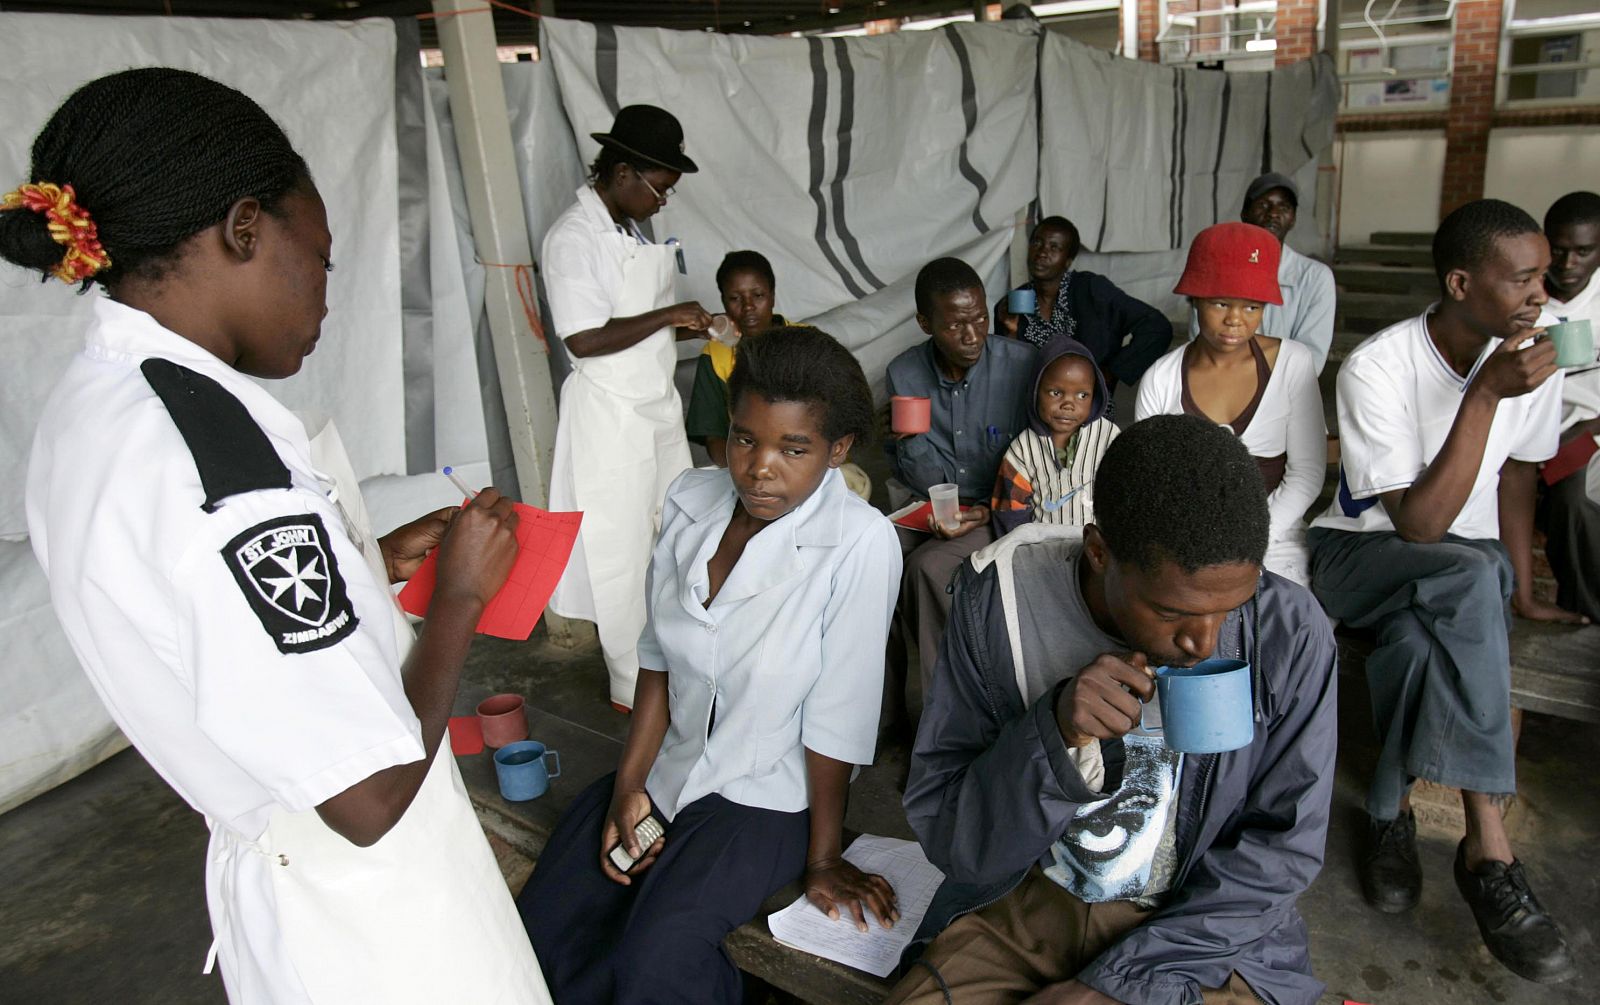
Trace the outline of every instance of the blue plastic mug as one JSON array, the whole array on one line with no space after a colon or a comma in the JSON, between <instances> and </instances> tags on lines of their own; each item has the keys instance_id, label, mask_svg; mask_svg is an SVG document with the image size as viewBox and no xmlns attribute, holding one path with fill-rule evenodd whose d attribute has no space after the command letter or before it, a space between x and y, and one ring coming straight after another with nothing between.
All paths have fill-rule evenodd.
<instances>
[{"instance_id":1,"label":"blue plastic mug","mask_svg":"<svg viewBox=\"0 0 1600 1005\"><path fill-rule=\"evenodd\" d=\"M1031 289L1017 289L1009 292L1007 299L1007 309L1009 313L1016 315L1031 315L1037 312L1037 296L1035 291Z\"/></svg>"},{"instance_id":2,"label":"blue plastic mug","mask_svg":"<svg viewBox=\"0 0 1600 1005\"><path fill-rule=\"evenodd\" d=\"M551 779L561 774L559 752L547 749L543 743L531 739L511 743L497 750L493 757L501 795L508 801L526 801L540 797L548 791ZM554 771L549 769L546 762L547 758L555 758Z\"/></svg>"},{"instance_id":3,"label":"blue plastic mug","mask_svg":"<svg viewBox=\"0 0 1600 1005\"><path fill-rule=\"evenodd\" d=\"M1162 667L1157 670L1156 687L1160 705L1161 725L1153 726L1140 722L1145 731L1162 736L1168 749L1185 753L1218 753L1242 748L1253 740L1254 726L1250 663L1239 659L1212 658L1190 667Z\"/></svg>"}]
</instances>

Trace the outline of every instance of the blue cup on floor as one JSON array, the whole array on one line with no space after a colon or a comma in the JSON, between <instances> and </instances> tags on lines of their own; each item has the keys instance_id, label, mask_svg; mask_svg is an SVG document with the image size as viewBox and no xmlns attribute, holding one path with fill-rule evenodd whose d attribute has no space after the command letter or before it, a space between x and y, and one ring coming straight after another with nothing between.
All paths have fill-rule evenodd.
<instances>
[{"instance_id":1,"label":"blue cup on floor","mask_svg":"<svg viewBox=\"0 0 1600 1005\"><path fill-rule=\"evenodd\" d=\"M1031 315L1037 312L1037 296L1035 291L1031 289L1017 289L1009 292L1007 299L1007 311L1014 315Z\"/></svg>"},{"instance_id":2,"label":"blue cup on floor","mask_svg":"<svg viewBox=\"0 0 1600 1005\"><path fill-rule=\"evenodd\" d=\"M1160 705L1161 725L1152 726L1140 721L1144 731L1162 736L1168 749L1185 753L1218 753L1242 748L1252 741L1254 733L1254 707L1252 697L1250 663L1239 659L1211 658L1190 667L1162 667L1157 670L1156 687Z\"/></svg>"},{"instance_id":3,"label":"blue cup on floor","mask_svg":"<svg viewBox=\"0 0 1600 1005\"><path fill-rule=\"evenodd\" d=\"M494 753L495 768L502 797L509 801L526 801L540 797L548 791L550 780L560 776L559 752L546 749L543 743L531 740L523 740L508 744ZM547 758L553 758L555 763L553 772L547 765Z\"/></svg>"}]
</instances>

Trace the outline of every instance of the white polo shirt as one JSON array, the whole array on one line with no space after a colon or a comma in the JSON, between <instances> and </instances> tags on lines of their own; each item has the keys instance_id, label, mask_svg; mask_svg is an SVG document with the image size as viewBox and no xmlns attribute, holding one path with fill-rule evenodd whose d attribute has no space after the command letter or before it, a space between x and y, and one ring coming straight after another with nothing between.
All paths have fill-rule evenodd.
<instances>
[{"instance_id":1,"label":"white polo shirt","mask_svg":"<svg viewBox=\"0 0 1600 1005\"><path fill-rule=\"evenodd\" d=\"M592 187L587 185L577 190L575 203L563 211L548 231L542 243L540 269L557 336L563 339L603 325L616 316L615 301L622 284L622 264L629 247L648 242L634 225L624 228L615 222Z\"/></svg>"},{"instance_id":2,"label":"white polo shirt","mask_svg":"<svg viewBox=\"0 0 1600 1005\"><path fill-rule=\"evenodd\" d=\"M32 546L49 579L53 605L78 658L117 724L163 778L194 808L247 841L259 837L275 807L304 812L383 768L423 758L420 727L402 688L388 585L376 582L311 466L305 431L299 420L259 385L141 312L101 297L86 343L47 402L30 457L25 502ZM290 472L293 486L229 496L212 514L200 509L206 496L192 452L139 366L148 357L164 358L209 377L244 404Z\"/></svg>"},{"instance_id":3,"label":"white polo shirt","mask_svg":"<svg viewBox=\"0 0 1600 1005\"><path fill-rule=\"evenodd\" d=\"M1564 431L1576 423L1600 417L1600 366L1568 373L1564 377L1563 403L1561 427ZM1600 272L1596 272L1582 290L1569 301L1564 302L1551 298L1544 309L1562 322L1589 319L1596 335L1600 337Z\"/></svg>"},{"instance_id":4,"label":"white polo shirt","mask_svg":"<svg viewBox=\"0 0 1600 1005\"><path fill-rule=\"evenodd\" d=\"M1437 304L1419 316L1389 327L1367 339L1342 363L1337 380L1337 405L1341 458L1341 481L1329 510L1314 521L1312 526L1351 531L1393 531L1394 527L1379 495L1412 485L1439 452L1459 409L1465 389L1501 340L1491 339L1465 379L1456 373L1440 354L1428 334L1426 320ZM1470 539L1498 539L1498 474L1507 458L1537 463L1552 458L1558 447L1562 380L1559 372L1534 391L1499 401L1474 486L1448 532ZM1555 323L1545 315L1539 325Z\"/></svg>"},{"instance_id":5,"label":"white polo shirt","mask_svg":"<svg viewBox=\"0 0 1600 1005\"><path fill-rule=\"evenodd\" d=\"M793 812L809 806L804 749L860 766L872 762L881 701L886 638L899 587L902 555L890 521L850 491L837 470L831 470L808 500L752 537L708 609L708 567L732 515L737 497L727 470L689 470L677 478L668 492L648 582L649 621L638 646L641 667L668 672L670 726L645 787L668 821L689 804L713 792L746 806Z\"/></svg>"}]
</instances>

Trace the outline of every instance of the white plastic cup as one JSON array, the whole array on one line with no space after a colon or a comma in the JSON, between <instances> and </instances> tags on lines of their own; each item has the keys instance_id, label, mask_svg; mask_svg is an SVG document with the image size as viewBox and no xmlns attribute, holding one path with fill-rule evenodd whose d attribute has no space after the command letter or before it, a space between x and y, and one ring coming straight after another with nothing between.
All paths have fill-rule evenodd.
<instances>
[{"instance_id":1,"label":"white plastic cup","mask_svg":"<svg viewBox=\"0 0 1600 1005\"><path fill-rule=\"evenodd\" d=\"M934 520L937 525L947 531L953 531L960 527L960 516L959 492L957 484L941 483L930 487L928 491L932 507Z\"/></svg>"}]
</instances>

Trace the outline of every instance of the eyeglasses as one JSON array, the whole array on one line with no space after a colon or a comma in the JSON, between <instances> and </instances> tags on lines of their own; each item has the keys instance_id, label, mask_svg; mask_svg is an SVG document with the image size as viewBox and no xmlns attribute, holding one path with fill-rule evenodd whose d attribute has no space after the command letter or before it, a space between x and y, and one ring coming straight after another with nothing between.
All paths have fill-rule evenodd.
<instances>
[{"instance_id":1,"label":"eyeglasses","mask_svg":"<svg viewBox=\"0 0 1600 1005\"><path fill-rule=\"evenodd\" d=\"M656 189L641 172L636 170L635 173L639 179L652 193L659 203L665 205L669 198L675 194L675 186L669 186L664 193Z\"/></svg>"}]
</instances>

